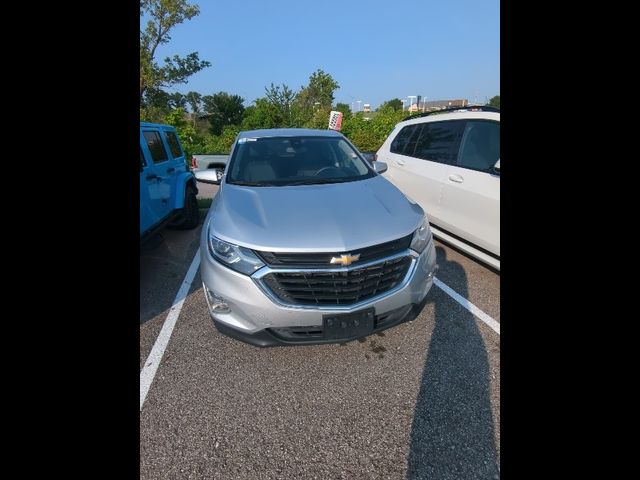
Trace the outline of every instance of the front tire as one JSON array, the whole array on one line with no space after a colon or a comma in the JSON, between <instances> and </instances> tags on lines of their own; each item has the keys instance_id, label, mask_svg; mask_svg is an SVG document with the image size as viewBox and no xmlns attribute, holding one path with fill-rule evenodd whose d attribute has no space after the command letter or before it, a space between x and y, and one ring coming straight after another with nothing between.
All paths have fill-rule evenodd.
<instances>
[{"instance_id":1,"label":"front tire","mask_svg":"<svg viewBox=\"0 0 640 480\"><path fill-rule=\"evenodd\" d=\"M183 210L176 222L172 224L173 228L186 230L195 228L199 223L199 209L195 189L191 186L187 186L185 193L185 201Z\"/></svg>"}]
</instances>

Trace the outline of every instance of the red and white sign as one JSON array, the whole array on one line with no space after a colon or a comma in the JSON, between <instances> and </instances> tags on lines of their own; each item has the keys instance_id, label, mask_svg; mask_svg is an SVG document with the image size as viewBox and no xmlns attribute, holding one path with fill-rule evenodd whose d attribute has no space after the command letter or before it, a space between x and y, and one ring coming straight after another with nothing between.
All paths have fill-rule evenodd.
<instances>
[{"instance_id":1,"label":"red and white sign","mask_svg":"<svg viewBox=\"0 0 640 480\"><path fill-rule=\"evenodd\" d=\"M342 121L343 113L338 111L331 111L330 113L328 130L329 129L340 131L341 129L341 125Z\"/></svg>"}]
</instances>

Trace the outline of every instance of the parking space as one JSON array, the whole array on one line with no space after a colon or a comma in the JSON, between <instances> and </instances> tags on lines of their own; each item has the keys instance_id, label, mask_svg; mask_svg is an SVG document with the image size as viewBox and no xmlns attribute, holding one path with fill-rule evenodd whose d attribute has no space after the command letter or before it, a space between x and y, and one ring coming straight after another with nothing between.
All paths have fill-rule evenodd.
<instances>
[{"instance_id":1,"label":"parking space","mask_svg":"<svg viewBox=\"0 0 640 480\"><path fill-rule=\"evenodd\" d=\"M500 340L499 335L443 290L434 286L420 315L413 321L357 341L344 344L260 349L223 336L216 331L208 314L198 272L188 294L140 414L140 477L145 479L168 478L272 479L289 478L390 478L499 478ZM199 228L192 231L165 231L157 243L142 250L140 291L141 367L149 354L198 247ZM436 241L439 266L438 279L499 323L500 275ZM214 195L218 187L209 187Z\"/></svg>"},{"instance_id":2,"label":"parking space","mask_svg":"<svg viewBox=\"0 0 640 480\"><path fill-rule=\"evenodd\" d=\"M179 287L188 269L198 245L198 240L201 226L192 231L182 231L165 229L141 248L140 259L140 369L149 354L174 300Z\"/></svg>"},{"instance_id":3,"label":"parking space","mask_svg":"<svg viewBox=\"0 0 640 480\"><path fill-rule=\"evenodd\" d=\"M141 247L140 260L140 369L149 354L172 304L181 283L184 278L198 246L199 237L201 229L201 225L193 231L184 231L165 229ZM198 198L212 198L217 193L219 186L199 183L198 188Z\"/></svg>"},{"instance_id":4,"label":"parking space","mask_svg":"<svg viewBox=\"0 0 640 480\"><path fill-rule=\"evenodd\" d=\"M439 267L437 278L467 299L498 322L500 322L500 275L495 273L495 271L460 252L436 240L437 252L437 260Z\"/></svg>"}]
</instances>

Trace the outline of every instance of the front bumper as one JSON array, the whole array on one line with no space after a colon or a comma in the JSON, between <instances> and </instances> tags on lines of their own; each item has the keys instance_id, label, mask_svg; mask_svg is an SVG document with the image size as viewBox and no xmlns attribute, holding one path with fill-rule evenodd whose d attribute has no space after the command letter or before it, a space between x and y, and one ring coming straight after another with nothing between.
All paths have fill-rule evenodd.
<instances>
[{"instance_id":1,"label":"front bumper","mask_svg":"<svg viewBox=\"0 0 640 480\"><path fill-rule=\"evenodd\" d=\"M306 306L283 305L265 292L264 288L257 279L260 275L260 269L251 277L236 272L222 265L210 256L206 243L201 244L201 275L204 287L222 299L229 307L229 313L212 312L210 301L205 290L205 297L216 328L222 333L257 346L334 343L353 340L358 337L326 340L321 334L324 315L340 313L349 313L373 307L375 311L375 321L372 333L383 330L415 318L422 308L427 294L432 285L436 266L436 254L432 240L420 255L413 253L412 264L403 282L396 288L379 296L351 306L324 306L319 308ZM297 335L296 331L306 333Z\"/></svg>"}]
</instances>

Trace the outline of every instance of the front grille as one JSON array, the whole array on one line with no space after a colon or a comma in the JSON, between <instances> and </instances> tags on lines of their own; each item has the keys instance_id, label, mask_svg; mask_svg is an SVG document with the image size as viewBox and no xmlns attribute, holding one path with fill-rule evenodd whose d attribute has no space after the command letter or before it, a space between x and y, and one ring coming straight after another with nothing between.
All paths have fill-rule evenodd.
<instances>
[{"instance_id":1,"label":"front grille","mask_svg":"<svg viewBox=\"0 0 640 480\"><path fill-rule=\"evenodd\" d=\"M342 254L349 253L353 255L360 254L359 262L366 262L391 256L409 248L413 233L405 237L388 242L347 252L298 253L282 252L276 252L254 251L267 265L275 267L293 266L314 267L335 267L329 263L333 257L338 257Z\"/></svg>"},{"instance_id":2,"label":"front grille","mask_svg":"<svg viewBox=\"0 0 640 480\"><path fill-rule=\"evenodd\" d=\"M400 284L406 275L411 263L411 257L407 256L384 261L367 267L355 268L347 271L335 272L314 271L310 272L273 272L263 276L263 281L273 293L284 303L298 305L351 305L388 291Z\"/></svg>"}]
</instances>

